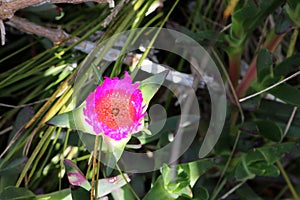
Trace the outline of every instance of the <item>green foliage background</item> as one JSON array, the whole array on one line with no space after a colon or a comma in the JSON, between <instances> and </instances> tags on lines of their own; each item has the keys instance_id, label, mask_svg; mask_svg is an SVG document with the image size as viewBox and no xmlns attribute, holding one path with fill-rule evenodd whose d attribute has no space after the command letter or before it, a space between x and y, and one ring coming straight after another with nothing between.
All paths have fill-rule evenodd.
<instances>
[{"instance_id":1,"label":"green foliage background","mask_svg":"<svg viewBox=\"0 0 300 200\"><path fill-rule=\"evenodd\" d=\"M208 89L202 88L197 90L201 112L199 132L191 147L180 159L180 163L176 165L165 165L158 171L141 174L124 174L119 170L108 171L101 164L98 183L98 195L112 199L268 199L299 198L300 191L299 160L300 114L298 110L300 103L300 67L300 47L298 30L300 25L300 2L296 0L281 1L277 0L239 0L229 19L223 17L224 10L229 6L231 1L196 0L180 1L137 0L125 2L107 26L103 26L104 21L111 11L107 4L86 3L78 4L59 4L59 13L56 6L46 4L38 7L30 7L19 11L15 14L45 27L60 28L69 34L70 38L80 38L75 44L68 40L56 45L47 38L25 32L9 25L9 20L6 20L6 44L0 48L0 148L2 153L0 161L0 199L90 199L89 189L93 168L89 153L74 130L44 124L56 115L69 111L72 107L71 101L75 73L88 52L79 51L77 46L81 41L100 42L116 33L140 27L161 26L182 32L195 39L210 52L220 71L227 87L228 101L228 116L220 139L212 152L204 159L196 159L204 136L199 133L205 132L210 120L210 103ZM167 65L181 72L192 73L188 62L158 50L154 55L159 59L155 62ZM169 115L174 114L176 97L160 89L152 101L164 105ZM172 128L166 126L161 137L144 143L142 151L153 150L167 144L168 134L172 132ZM108 67L104 74L111 77L120 75L130 67L118 60ZM66 176L68 172L81 173L88 181L79 186L70 184ZM114 177L118 181L107 183L108 177ZM153 58L151 52L142 58ZM145 15L150 8L155 8L149 15ZM123 2L115 1L116 5ZM74 162L64 162L68 159Z\"/></svg>"}]
</instances>

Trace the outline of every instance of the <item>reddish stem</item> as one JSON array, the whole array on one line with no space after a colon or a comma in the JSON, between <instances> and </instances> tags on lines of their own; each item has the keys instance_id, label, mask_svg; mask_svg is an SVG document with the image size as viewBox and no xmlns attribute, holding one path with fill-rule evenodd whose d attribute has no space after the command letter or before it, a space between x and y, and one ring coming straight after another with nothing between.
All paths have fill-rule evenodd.
<instances>
[{"instance_id":1,"label":"reddish stem","mask_svg":"<svg viewBox=\"0 0 300 200\"><path fill-rule=\"evenodd\" d=\"M257 75L256 66L256 62L257 56L255 56L246 74L239 85L238 86L236 91L238 96L239 97L243 97L253 80L255 79ZM265 42L262 48L266 48L271 51L273 52L279 44L284 36L286 34L282 34L278 35L274 33L274 31L273 30L270 34L270 36Z\"/></svg>"},{"instance_id":2,"label":"reddish stem","mask_svg":"<svg viewBox=\"0 0 300 200\"><path fill-rule=\"evenodd\" d=\"M237 86L240 73L240 67L241 55L241 51L239 51L239 52L231 54L229 57L229 76L232 83L235 89L236 85Z\"/></svg>"}]
</instances>

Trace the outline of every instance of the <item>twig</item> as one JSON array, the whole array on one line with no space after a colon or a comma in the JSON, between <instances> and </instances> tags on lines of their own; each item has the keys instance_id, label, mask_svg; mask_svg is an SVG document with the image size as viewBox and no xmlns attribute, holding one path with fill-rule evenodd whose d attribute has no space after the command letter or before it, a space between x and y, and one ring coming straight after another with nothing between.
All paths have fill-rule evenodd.
<instances>
[{"instance_id":1,"label":"twig","mask_svg":"<svg viewBox=\"0 0 300 200\"><path fill-rule=\"evenodd\" d=\"M12 0L10 1L0 1L0 19L4 20L5 19L9 19L13 17L15 12L21 9L32 6L37 5L39 5L47 3L53 4L66 3L71 3L76 4L86 2L91 2L91 0L29 0ZM109 7L114 7L114 1L112 0L95 0L92 2L103 3L108 3L109 5Z\"/></svg>"},{"instance_id":2,"label":"twig","mask_svg":"<svg viewBox=\"0 0 300 200\"><path fill-rule=\"evenodd\" d=\"M272 89L281 84L299 75L300 75L300 71L297 72L286 78L281 81L277 82L277 83L266 88L265 89L253 94L239 100L240 103L247 100L259 95L267 91Z\"/></svg>"},{"instance_id":3,"label":"twig","mask_svg":"<svg viewBox=\"0 0 300 200\"><path fill-rule=\"evenodd\" d=\"M247 180L246 178L245 180L244 180L240 183L235 186L221 197L220 199L225 199L236 190L242 186Z\"/></svg>"},{"instance_id":4,"label":"twig","mask_svg":"<svg viewBox=\"0 0 300 200\"><path fill-rule=\"evenodd\" d=\"M51 40L53 43L58 44L59 44L66 39L67 39L68 35L61 29L56 29L46 28L42 26L38 25L27 20L26 19L15 16L14 16L7 22L6 23L16 28L29 33L33 33L37 35L45 37Z\"/></svg>"},{"instance_id":5,"label":"twig","mask_svg":"<svg viewBox=\"0 0 300 200\"><path fill-rule=\"evenodd\" d=\"M286 135L289 129L294 118L297 111L298 107L294 107L289 119L284 131L282 138L283 141L283 139Z\"/></svg>"},{"instance_id":6,"label":"twig","mask_svg":"<svg viewBox=\"0 0 300 200\"><path fill-rule=\"evenodd\" d=\"M6 128L5 129L0 131L0 136L12 130L13 128L13 126L10 126Z\"/></svg>"},{"instance_id":7,"label":"twig","mask_svg":"<svg viewBox=\"0 0 300 200\"><path fill-rule=\"evenodd\" d=\"M0 158L1 159L5 154L17 140L21 135L22 132L24 128L24 126L22 126L15 134L13 138L12 138L7 146L3 152L1 153Z\"/></svg>"},{"instance_id":8,"label":"twig","mask_svg":"<svg viewBox=\"0 0 300 200\"><path fill-rule=\"evenodd\" d=\"M5 34L6 36L5 27L3 22L4 21L0 19L0 28L1 40L1 44L2 46L5 45Z\"/></svg>"},{"instance_id":9,"label":"twig","mask_svg":"<svg viewBox=\"0 0 300 200\"><path fill-rule=\"evenodd\" d=\"M75 37L69 38L69 34L64 31L61 29L53 29L41 26L22 18L14 16L8 21L5 23L16 28L22 31L24 31L31 34L35 34L39 36L45 37L50 40L55 44L60 44L64 42L66 42L67 45L71 45L79 41L81 39L77 37ZM90 53L95 46L96 46L95 43L88 41L84 41L73 47L76 49L81 51L85 53Z\"/></svg>"},{"instance_id":10,"label":"twig","mask_svg":"<svg viewBox=\"0 0 300 200\"><path fill-rule=\"evenodd\" d=\"M16 108L20 108L33 105L41 103L46 101L50 98L45 98L47 99L44 99L30 103L21 105L16 105L18 106L8 104L0 103L0 107Z\"/></svg>"}]
</instances>

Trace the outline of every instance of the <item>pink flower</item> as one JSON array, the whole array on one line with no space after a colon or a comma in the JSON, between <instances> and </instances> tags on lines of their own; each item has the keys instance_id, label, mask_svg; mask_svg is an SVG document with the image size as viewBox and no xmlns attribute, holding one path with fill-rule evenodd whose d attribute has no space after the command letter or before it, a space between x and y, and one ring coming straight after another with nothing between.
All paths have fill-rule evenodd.
<instances>
[{"instance_id":1,"label":"pink flower","mask_svg":"<svg viewBox=\"0 0 300 200\"><path fill-rule=\"evenodd\" d=\"M138 131L139 127L143 124L141 122L145 115L143 112L143 99L142 94L140 89L138 89L139 83L132 84L132 80L127 71L125 75L124 79L120 80L117 77L112 79L106 77L102 85L97 87L95 91L89 94L86 100L86 105L83 111L84 111L85 121L92 126L95 133L98 134L104 133L104 135L108 136L113 139L118 141L124 138L127 138L127 135Z\"/></svg>"}]
</instances>

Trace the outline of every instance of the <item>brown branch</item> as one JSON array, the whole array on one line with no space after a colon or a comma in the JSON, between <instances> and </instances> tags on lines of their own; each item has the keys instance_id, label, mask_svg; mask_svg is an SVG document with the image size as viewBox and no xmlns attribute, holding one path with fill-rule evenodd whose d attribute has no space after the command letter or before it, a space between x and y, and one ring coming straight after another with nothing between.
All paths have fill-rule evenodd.
<instances>
[{"instance_id":1,"label":"brown branch","mask_svg":"<svg viewBox=\"0 0 300 200\"><path fill-rule=\"evenodd\" d=\"M13 17L15 12L21 9L31 6L43 4L48 3L52 4L67 3L71 3L76 4L86 2L91 2L91 0L4 0L6 1L0 0L0 19L5 20L3 19L8 19ZM103 3L108 3L109 5L109 7L114 7L114 0L95 0L92 2Z\"/></svg>"},{"instance_id":2,"label":"brown branch","mask_svg":"<svg viewBox=\"0 0 300 200\"><path fill-rule=\"evenodd\" d=\"M44 27L31 22L23 18L17 17L18 16L14 16L7 22L6 23L20 30L24 31L28 33L32 33L40 36L45 37L51 40L54 44L58 44L67 39L68 35L61 29L53 29Z\"/></svg>"},{"instance_id":3,"label":"brown branch","mask_svg":"<svg viewBox=\"0 0 300 200\"><path fill-rule=\"evenodd\" d=\"M76 43L81 38L75 37L69 38L69 34L64 31L61 29L53 29L41 26L27 20L26 19L15 16L13 16L10 20L5 23L20 30L26 32L30 34L33 34L44 37L50 40L56 45L63 43L61 42L66 42L66 45L70 45ZM95 43L88 41L84 41L75 46L75 49L79 50L83 52L88 53L95 47Z\"/></svg>"}]
</instances>

